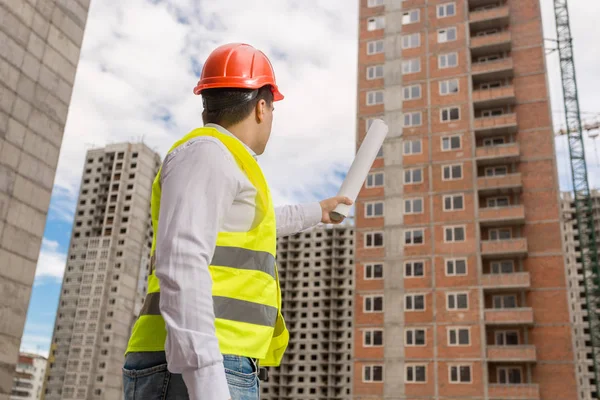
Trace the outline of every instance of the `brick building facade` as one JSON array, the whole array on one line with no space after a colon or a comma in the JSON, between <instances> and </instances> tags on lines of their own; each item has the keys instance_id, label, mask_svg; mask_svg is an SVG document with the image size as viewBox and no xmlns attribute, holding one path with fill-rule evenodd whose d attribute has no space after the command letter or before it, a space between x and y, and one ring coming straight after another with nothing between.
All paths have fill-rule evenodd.
<instances>
[{"instance_id":1,"label":"brick building facade","mask_svg":"<svg viewBox=\"0 0 600 400\"><path fill-rule=\"evenodd\" d=\"M472 399L577 399L578 393L565 273L565 260L561 230L558 185L539 0L409 0L403 1L361 0L360 7L357 143L361 142L371 118L383 118L390 125L390 134L357 201L354 376L353 397L357 399L467 398ZM384 338L375 344L368 341L376 331Z\"/></svg>"}]
</instances>

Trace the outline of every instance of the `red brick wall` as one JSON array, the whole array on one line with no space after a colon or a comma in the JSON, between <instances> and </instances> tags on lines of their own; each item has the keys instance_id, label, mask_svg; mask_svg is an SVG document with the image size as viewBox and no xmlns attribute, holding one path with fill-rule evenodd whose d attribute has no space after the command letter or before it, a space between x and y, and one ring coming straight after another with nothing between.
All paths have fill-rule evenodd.
<instances>
[{"instance_id":1,"label":"red brick wall","mask_svg":"<svg viewBox=\"0 0 600 400\"><path fill-rule=\"evenodd\" d=\"M486 349L481 340L481 330L492 344L495 328L481 323L480 302L491 308L492 293L477 287L481 264L485 273L489 272L489 260L480 260L478 235L484 240L490 227L481 227L477 222L476 197L480 207L485 204L486 196L478 194L473 186L474 178L482 169L481 163L473 160L474 146L482 146L482 138L475 139L471 126L472 110L470 94L471 78L469 71L471 56L466 35L470 35L464 0L456 0L457 15L449 18L436 19L436 6L451 0L404 0L403 9L421 8L420 22L402 26L402 34L421 33L420 48L403 50L402 59L420 58L421 72L404 75L402 85L421 84L422 98L403 102L404 110L422 112L422 126L403 129L405 139L422 139L422 153L417 155L394 155L394 159L401 159L405 168L423 167L423 183L403 186L404 198L423 197L424 213L403 216L403 226L425 228L425 244L416 246L403 246L400 253L405 258L389 262L388 268L404 268L403 261L421 259L425 264L425 276L414 278L403 277L402 271L394 275L404 280L393 284L404 288L404 293L426 293L426 311L404 313L405 324L427 328L425 347L404 347L407 361L431 359L437 346L438 365L429 362L426 384L405 384L406 398L432 398L436 393L441 397L467 397L475 399L483 394L484 366L480 360ZM517 103L512 108L517 118L518 132L509 139L518 143L521 158L512 171L522 173L522 189L509 195L512 204L524 205L526 221L510 225L515 237L526 238L529 255L514 264L530 274L531 287L524 291L517 288L519 306L533 308L534 327L519 327L521 342L536 346L538 362L532 366L533 383L539 383L542 399L576 398L572 349L561 238L554 149L541 28L539 0L508 0L511 15L509 26L512 49L509 53L514 65L513 85ZM354 395L361 399L382 397L384 385L362 383L360 376L363 359L383 359L383 348L362 348L361 329L368 325L383 327L383 314L362 314L362 296L369 291L384 291L384 280L364 281L364 260L383 260L385 249L364 249L363 232L383 227L385 219L364 219L364 201L384 198L384 189L362 189L357 206L356 277L355 332L355 372ZM366 32L366 16L384 14L384 8L367 8L367 0L361 0L358 81L358 118L357 138L359 143L365 132L365 118L383 115L384 106L366 107L366 90L383 86L383 80L366 81L366 66L386 62L383 55L366 56L366 40L383 36L383 31ZM448 364L466 358L473 364L471 384L452 384L448 382ZM471 326L471 345L464 347L448 346L446 328L456 326ZM469 310L446 311L446 295L448 291L469 291ZM446 277L444 259L461 257L468 259L467 275ZM465 225L467 241L460 243L444 243L444 225ZM464 210L443 212L443 194L464 193ZM442 178L443 165L463 163L463 179L444 182ZM437 44L437 28L457 26L458 39L452 42ZM438 54L457 52L459 62L456 68L438 69ZM459 79L459 93L446 96L439 95L439 80ZM445 152L441 150L441 138L447 135L461 135L461 149ZM460 121L441 122L440 109L450 106L460 107ZM398 243L391 243L388 236L384 240L395 249L402 246L403 235L397 234ZM490 382L495 380L495 363L488 363ZM373 168L384 168L383 160L377 160ZM437 367L437 383L433 378Z\"/></svg>"}]
</instances>

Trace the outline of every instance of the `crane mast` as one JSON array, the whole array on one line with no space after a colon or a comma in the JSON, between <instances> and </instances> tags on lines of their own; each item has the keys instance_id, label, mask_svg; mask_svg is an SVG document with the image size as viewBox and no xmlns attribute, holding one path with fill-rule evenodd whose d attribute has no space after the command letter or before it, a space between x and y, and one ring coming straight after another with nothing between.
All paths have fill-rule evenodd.
<instances>
[{"instance_id":1,"label":"crane mast","mask_svg":"<svg viewBox=\"0 0 600 400\"><path fill-rule=\"evenodd\" d=\"M589 186L583 135L583 126L581 121L572 38L567 0L554 0L554 6L557 34L557 43L560 62L566 124L565 134L568 141L577 224L580 248L580 261L583 271L585 295L587 306L587 316L589 327L589 344L592 350L593 365L596 393L600 394L599 364L600 360L600 317L598 313L600 309L600 279L598 253L595 228L591 194Z\"/></svg>"}]
</instances>

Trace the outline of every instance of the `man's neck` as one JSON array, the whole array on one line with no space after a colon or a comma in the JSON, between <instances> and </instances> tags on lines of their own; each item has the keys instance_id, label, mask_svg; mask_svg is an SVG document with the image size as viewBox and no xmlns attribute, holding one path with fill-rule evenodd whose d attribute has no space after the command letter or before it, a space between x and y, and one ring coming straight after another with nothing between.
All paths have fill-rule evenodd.
<instances>
[{"instance_id":1,"label":"man's neck","mask_svg":"<svg viewBox=\"0 0 600 400\"><path fill-rule=\"evenodd\" d=\"M234 137L241 142L251 155L256 159L257 157L256 153L246 144L238 137L234 134L225 128L220 125L212 123L205 124L206 127L209 127L217 129L220 133L228 135Z\"/></svg>"}]
</instances>

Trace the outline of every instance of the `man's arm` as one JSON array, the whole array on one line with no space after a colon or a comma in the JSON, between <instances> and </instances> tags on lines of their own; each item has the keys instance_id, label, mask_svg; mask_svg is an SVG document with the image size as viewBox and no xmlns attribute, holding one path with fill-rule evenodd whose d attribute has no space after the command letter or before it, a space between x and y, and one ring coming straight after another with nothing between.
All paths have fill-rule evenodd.
<instances>
[{"instance_id":1,"label":"man's arm","mask_svg":"<svg viewBox=\"0 0 600 400\"><path fill-rule=\"evenodd\" d=\"M275 208L277 232L278 237L286 236L294 234L315 226L320 222L331 224L336 224L342 221L334 222L330 220L329 213L335 209L337 205L341 203L351 205L353 202L348 198L341 195L318 202L298 205L288 205Z\"/></svg>"},{"instance_id":2,"label":"man's arm","mask_svg":"<svg viewBox=\"0 0 600 400\"><path fill-rule=\"evenodd\" d=\"M288 205L277 207L275 207L276 223L277 236L280 237L291 235L312 227L317 225L322 220L322 210L320 204L317 202L298 205Z\"/></svg>"},{"instance_id":3,"label":"man's arm","mask_svg":"<svg viewBox=\"0 0 600 400\"><path fill-rule=\"evenodd\" d=\"M208 268L213 255L217 237L224 216L229 210L239 189L239 182L236 177L236 166L230 154L220 145L210 139L202 139L168 158L161 173L162 193L157 236L156 263L156 274L159 279L161 288L160 301L160 311L166 323L167 335L165 346L168 368L172 373L182 373L190 399L217 400L228 400L230 396L225 375L223 361L215 331L211 276Z\"/></svg>"}]
</instances>

